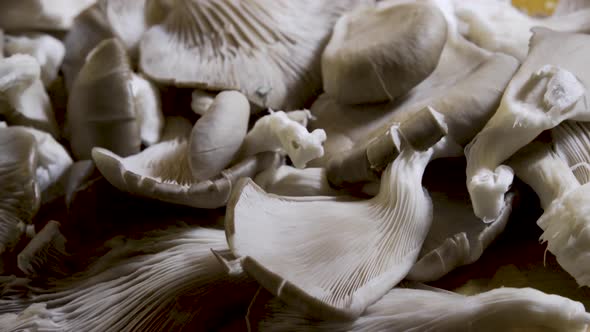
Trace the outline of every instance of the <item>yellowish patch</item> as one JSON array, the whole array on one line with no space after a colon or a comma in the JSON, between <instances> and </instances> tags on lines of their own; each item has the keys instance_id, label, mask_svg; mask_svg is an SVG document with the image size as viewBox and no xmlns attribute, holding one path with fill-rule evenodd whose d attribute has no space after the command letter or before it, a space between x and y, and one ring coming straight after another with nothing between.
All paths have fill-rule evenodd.
<instances>
[{"instance_id":1,"label":"yellowish patch","mask_svg":"<svg viewBox=\"0 0 590 332\"><path fill-rule=\"evenodd\" d=\"M512 0L512 4L532 16L547 16L552 14L559 0Z\"/></svg>"}]
</instances>

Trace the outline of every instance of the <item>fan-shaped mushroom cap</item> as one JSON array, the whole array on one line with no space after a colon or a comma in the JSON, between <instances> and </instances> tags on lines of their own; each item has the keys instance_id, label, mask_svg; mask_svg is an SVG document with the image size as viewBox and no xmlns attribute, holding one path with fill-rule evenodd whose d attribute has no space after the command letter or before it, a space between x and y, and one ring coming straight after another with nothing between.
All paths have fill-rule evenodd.
<instances>
[{"instance_id":1,"label":"fan-shaped mushroom cap","mask_svg":"<svg viewBox=\"0 0 590 332\"><path fill-rule=\"evenodd\" d=\"M50 101L40 78L41 72L40 66L36 59L29 55L21 54L16 54L8 58L0 59L0 114L4 115L10 124L14 124L28 126L32 126L48 132L57 137L59 132Z\"/></svg>"},{"instance_id":2,"label":"fan-shaped mushroom cap","mask_svg":"<svg viewBox=\"0 0 590 332\"><path fill-rule=\"evenodd\" d=\"M241 1L219 0L179 0L174 2L163 22L150 28L143 36L140 45L140 69L155 81L183 86L199 87L208 90L239 90L253 103L259 107L289 110L300 108L321 89L320 54L336 20L342 12L368 0L343 0L339 1L315 0L245 0Z\"/></svg>"},{"instance_id":3,"label":"fan-shaped mushroom cap","mask_svg":"<svg viewBox=\"0 0 590 332\"><path fill-rule=\"evenodd\" d=\"M97 0L20 0L16 1L8 0L0 2L0 28L7 30L66 30L70 28L75 17L83 10L94 3Z\"/></svg>"},{"instance_id":4,"label":"fan-shaped mushroom cap","mask_svg":"<svg viewBox=\"0 0 590 332\"><path fill-rule=\"evenodd\" d=\"M91 149L96 146L107 148L120 155L126 156L139 152L141 143L139 127L136 118L135 101L131 84L132 73L128 58L123 45L117 39L109 39L100 43L89 55L86 63L80 72L73 87L68 101L67 118L71 133L70 142L74 156L78 159L89 159L91 155Z\"/></svg>"},{"instance_id":5,"label":"fan-shaped mushroom cap","mask_svg":"<svg viewBox=\"0 0 590 332\"><path fill-rule=\"evenodd\" d=\"M61 41L47 34L26 34L24 35L13 36L9 35L5 36L4 45L5 54L8 56L19 53L24 54L28 54L34 57L41 67L41 78L45 86L49 86L56 78L63 59L65 54L65 47Z\"/></svg>"},{"instance_id":6,"label":"fan-shaped mushroom cap","mask_svg":"<svg viewBox=\"0 0 590 332\"><path fill-rule=\"evenodd\" d=\"M447 26L445 18L436 7L422 3L404 4L387 6L383 5L367 8L361 8L344 14L335 25L333 34L322 55L322 74L324 91L342 104L357 104L390 101L402 96L432 73L437 65L447 37Z\"/></svg>"},{"instance_id":7,"label":"fan-shaped mushroom cap","mask_svg":"<svg viewBox=\"0 0 590 332\"><path fill-rule=\"evenodd\" d=\"M245 96L238 91L225 91L218 94L215 98L209 109L196 123L192 130L189 145L190 158L188 160L194 179L199 180L206 180L218 174L229 165L240 148L247 132L250 113L250 106Z\"/></svg>"},{"instance_id":8,"label":"fan-shaped mushroom cap","mask_svg":"<svg viewBox=\"0 0 590 332\"><path fill-rule=\"evenodd\" d=\"M111 38L117 38L121 41L132 58L136 57L137 45L142 34L148 28L145 19L145 0L99 0L96 4L82 12L75 20L65 39L66 52L62 68L67 88L69 92L90 51L103 40Z\"/></svg>"},{"instance_id":9,"label":"fan-shaped mushroom cap","mask_svg":"<svg viewBox=\"0 0 590 332\"><path fill-rule=\"evenodd\" d=\"M8 127L0 129L0 171L0 253L11 250L25 230L25 224L29 224L39 208L41 195L36 179L35 173L37 169L37 154L35 141L32 135L21 129Z\"/></svg>"}]
</instances>

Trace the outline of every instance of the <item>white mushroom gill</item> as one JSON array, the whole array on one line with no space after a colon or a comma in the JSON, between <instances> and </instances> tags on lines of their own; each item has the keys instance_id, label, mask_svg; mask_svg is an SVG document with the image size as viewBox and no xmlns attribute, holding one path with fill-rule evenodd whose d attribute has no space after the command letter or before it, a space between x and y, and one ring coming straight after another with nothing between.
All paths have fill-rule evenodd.
<instances>
[{"instance_id":1,"label":"white mushroom gill","mask_svg":"<svg viewBox=\"0 0 590 332\"><path fill-rule=\"evenodd\" d=\"M50 291L35 295L30 300L31 306L19 314L0 314L0 330L4 332L35 330L50 332L73 331L174 331L183 328L196 331L212 330L216 326L215 320L227 319L227 315L233 308L249 301L252 295L252 282L245 276L229 277L210 250L223 250L227 248L223 231L203 228L172 229L149 235L140 240L131 240L121 246L117 246L91 266L85 273L59 281Z\"/></svg>"},{"instance_id":2,"label":"white mushroom gill","mask_svg":"<svg viewBox=\"0 0 590 332\"><path fill-rule=\"evenodd\" d=\"M504 92L499 108L482 130L474 139L465 150L467 158L467 185L473 204L475 214L486 222L492 222L504 207L504 195L512 183L513 173L509 167L501 164L519 149L529 143L544 130L551 129L566 119L583 120L590 120L587 91L590 86L590 70L585 61L590 52L590 36L582 34L563 33L535 27L528 57L519 69Z\"/></svg>"},{"instance_id":3,"label":"white mushroom gill","mask_svg":"<svg viewBox=\"0 0 590 332\"><path fill-rule=\"evenodd\" d=\"M537 224L544 232L541 237L542 242L547 242L547 249L556 256L558 262L568 273L574 277L580 286L590 286L589 254L590 250L590 184L580 184L565 161L561 159L552 151L550 146L533 143L522 150L510 160L510 165L515 169L517 176L532 187L539 197L544 211L543 215L537 220Z\"/></svg>"},{"instance_id":4,"label":"white mushroom gill","mask_svg":"<svg viewBox=\"0 0 590 332\"><path fill-rule=\"evenodd\" d=\"M163 135L164 140L147 148L140 153L124 158L106 149L96 148L91 153L97 167L109 182L120 190L147 197L168 202L202 208L217 208L225 205L235 182L242 177L253 177L263 170L278 166L281 160L276 153L270 152L258 154L242 161L206 180L198 180L193 177L189 161L190 156L188 140L189 133L178 129L184 126L169 121Z\"/></svg>"},{"instance_id":5,"label":"white mushroom gill","mask_svg":"<svg viewBox=\"0 0 590 332\"><path fill-rule=\"evenodd\" d=\"M35 174L38 156L33 136L22 129L9 127L0 129L0 171L0 216L0 253L11 250L25 230L25 225L31 222L40 205L40 193Z\"/></svg>"},{"instance_id":6,"label":"white mushroom gill","mask_svg":"<svg viewBox=\"0 0 590 332\"><path fill-rule=\"evenodd\" d=\"M271 312L258 325L259 331L293 331L300 330L320 332L325 331L335 332L388 331L446 331L450 332L463 331L484 331L488 332L501 331L585 331L590 321L590 315L586 313L583 304L560 296L547 294L531 288L501 288L470 296L466 296L422 285L412 285L412 288L395 288L387 293L382 299L368 308L359 319L344 322L314 321L292 308L273 300L265 308Z\"/></svg>"},{"instance_id":7,"label":"white mushroom gill","mask_svg":"<svg viewBox=\"0 0 590 332\"><path fill-rule=\"evenodd\" d=\"M234 255L239 258L244 269L274 295L315 317L328 319L356 317L404 278L416 260L432 220L432 204L421 184L422 174L433 153L432 148L425 152L417 152L409 148L404 148L402 153L384 172L381 180L382 184L379 194L370 200L357 200L345 197L285 197L265 193L249 179L242 180L234 190L230 199L226 216L226 231L229 245Z\"/></svg>"},{"instance_id":8,"label":"white mushroom gill","mask_svg":"<svg viewBox=\"0 0 590 332\"><path fill-rule=\"evenodd\" d=\"M320 55L335 22L341 13L369 0L344 0L340 1L312 0L291 1L287 0L178 0L173 3L162 23L152 27L143 35L140 45L140 68L149 77L159 82L202 88L209 90L238 90L245 94L249 100L259 107L290 110L300 108L313 96L321 90Z\"/></svg>"},{"instance_id":9,"label":"white mushroom gill","mask_svg":"<svg viewBox=\"0 0 590 332\"><path fill-rule=\"evenodd\" d=\"M335 196L343 194L337 190L332 188L329 183L326 174L326 170L322 168L310 168L300 169L286 165L277 168L264 171L257 175L253 181L268 193L286 196Z\"/></svg>"},{"instance_id":10,"label":"white mushroom gill","mask_svg":"<svg viewBox=\"0 0 590 332\"><path fill-rule=\"evenodd\" d=\"M566 121L551 130L551 135L553 139L553 149L557 155L569 165L579 182L583 184L590 182L590 131L589 124L585 122Z\"/></svg>"}]
</instances>

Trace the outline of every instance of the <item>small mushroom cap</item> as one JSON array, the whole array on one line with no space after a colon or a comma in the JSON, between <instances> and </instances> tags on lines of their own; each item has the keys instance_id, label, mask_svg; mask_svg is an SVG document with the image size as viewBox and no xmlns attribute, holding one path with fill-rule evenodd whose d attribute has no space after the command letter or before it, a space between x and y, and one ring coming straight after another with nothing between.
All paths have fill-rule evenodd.
<instances>
[{"instance_id":1,"label":"small mushroom cap","mask_svg":"<svg viewBox=\"0 0 590 332\"><path fill-rule=\"evenodd\" d=\"M327 94L335 98L338 102L346 104L358 104L391 101L405 94L432 73L438 64L447 36L447 26L445 18L436 7L422 3L407 4L358 9L348 13L341 17L334 28L333 35L322 56L322 65L323 87Z\"/></svg>"},{"instance_id":2,"label":"small mushroom cap","mask_svg":"<svg viewBox=\"0 0 590 332\"><path fill-rule=\"evenodd\" d=\"M152 27L143 35L140 45L140 68L147 75L158 82L212 90L239 90L255 105L267 108L290 110L300 108L321 89L320 53L338 15L364 1L356 0L327 1L323 0L256 0L240 1L218 0L176 0L161 23ZM156 1L155 5L165 5L169 2Z\"/></svg>"},{"instance_id":3,"label":"small mushroom cap","mask_svg":"<svg viewBox=\"0 0 590 332\"><path fill-rule=\"evenodd\" d=\"M74 156L78 159L89 159L91 155L91 149L96 146L107 148L120 155L125 156L139 152L141 143L140 132L136 117L135 102L131 84L132 72L124 46L116 39L109 39L100 43L89 55L86 63L80 72L74 84L68 101L67 118L71 133L70 142Z\"/></svg>"},{"instance_id":4,"label":"small mushroom cap","mask_svg":"<svg viewBox=\"0 0 590 332\"><path fill-rule=\"evenodd\" d=\"M196 123L192 130L189 142L189 151L190 155L189 162L194 178L203 180L219 174L234 158L241 146L248 129L248 122L250 114L250 104L244 95L237 91L225 91L218 94L207 112Z\"/></svg>"}]
</instances>

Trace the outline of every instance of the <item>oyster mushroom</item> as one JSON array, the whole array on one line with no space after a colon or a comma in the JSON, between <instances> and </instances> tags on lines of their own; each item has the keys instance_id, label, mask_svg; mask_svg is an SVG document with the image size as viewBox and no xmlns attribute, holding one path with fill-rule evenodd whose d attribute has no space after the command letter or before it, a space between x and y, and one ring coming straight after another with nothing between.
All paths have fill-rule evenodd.
<instances>
[{"instance_id":1,"label":"oyster mushroom","mask_svg":"<svg viewBox=\"0 0 590 332\"><path fill-rule=\"evenodd\" d=\"M145 6L146 0L98 0L94 5L88 8L76 17L73 25L66 36L64 41L66 48L66 52L62 68L64 75L67 90L71 91L72 86L89 53L104 39L117 38L125 47L133 60L137 57L137 47L140 37L147 28L147 24L145 20Z\"/></svg>"},{"instance_id":2,"label":"oyster mushroom","mask_svg":"<svg viewBox=\"0 0 590 332\"><path fill-rule=\"evenodd\" d=\"M342 319L356 317L405 277L415 262L432 220L432 204L428 195L422 188L421 181L424 170L433 154L433 148L423 152L413 150L407 142L398 137L402 145L402 153L385 170L381 179L382 184L378 195L368 200L357 200L350 197L286 197L266 193L248 179L241 180L233 192L227 207L226 230L229 246L243 269L274 295L314 317L326 319Z\"/></svg>"},{"instance_id":3,"label":"oyster mushroom","mask_svg":"<svg viewBox=\"0 0 590 332\"><path fill-rule=\"evenodd\" d=\"M47 273L49 271L59 273L63 270L62 263L67 254L65 246L66 240L60 231L60 223L51 219L43 228L40 232L36 234L23 250L17 255L17 264L19 269L27 275L32 276L37 275L41 272Z\"/></svg>"},{"instance_id":4,"label":"oyster mushroom","mask_svg":"<svg viewBox=\"0 0 590 332\"><path fill-rule=\"evenodd\" d=\"M266 192L273 194L287 196L335 196L343 194L332 188L328 182L325 169L321 168L310 168L300 169L290 166L283 165L275 169L271 169L261 172L254 178L254 182Z\"/></svg>"},{"instance_id":5,"label":"oyster mushroom","mask_svg":"<svg viewBox=\"0 0 590 332\"><path fill-rule=\"evenodd\" d=\"M486 222L492 222L504 207L504 195L512 183L513 171L507 166L501 164L519 149L529 143L544 130L551 129L566 119L583 120L590 120L590 112L587 108L587 91L590 84L590 71L586 65L586 55L590 55L590 35L556 32L542 28L535 28L528 57L510 82L504 93L500 106L493 116L465 150L467 158L467 184L475 214Z\"/></svg>"},{"instance_id":6,"label":"oyster mushroom","mask_svg":"<svg viewBox=\"0 0 590 332\"><path fill-rule=\"evenodd\" d=\"M0 161L0 189L0 242L0 254L12 249L25 231L25 225L31 223L33 217L36 213L40 205L40 191L35 175L38 157L33 136L20 128L9 128L0 128L0 153L2 157Z\"/></svg>"},{"instance_id":7,"label":"oyster mushroom","mask_svg":"<svg viewBox=\"0 0 590 332\"><path fill-rule=\"evenodd\" d=\"M239 312L246 309L249 302L256 291L257 284L245 275L228 276L211 251L227 249L223 230L218 230L192 227L183 229L170 229L146 235L143 239L126 241L122 244L111 244L112 249L82 273L59 280L47 291L30 290L34 294L27 299L31 305L17 314L0 314L0 325L3 331L41 330L48 331L175 331L179 330L202 331L218 330L227 320L233 311Z\"/></svg>"},{"instance_id":8,"label":"oyster mushroom","mask_svg":"<svg viewBox=\"0 0 590 332\"><path fill-rule=\"evenodd\" d=\"M92 155L97 167L106 179L114 186L123 191L163 201L202 208L215 208L225 206L235 182L242 177L252 177L261 171L276 166L281 161L277 154L273 152L260 153L242 161L206 180L194 179L189 163L190 153L188 140L189 132L182 132L177 128L185 126L170 120L163 136L164 140L147 148L138 154L123 158L108 150L99 148L93 149Z\"/></svg>"},{"instance_id":9,"label":"oyster mushroom","mask_svg":"<svg viewBox=\"0 0 590 332\"><path fill-rule=\"evenodd\" d=\"M358 104L391 101L405 94L432 73L437 65L447 37L446 19L436 7L422 3L385 5L381 3L373 7L361 8L345 13L335 25L333 34L322 55L321 65L324 91L340 103L347 104Z\"/></svg>"},{"instance_id":10,"label":"oyster mushroom","mask_svg":"<svg viewBox=\"0 0 590 332\"><path fill-rule=\"evenodd\" d=\"M447 41L443 49L438 65L432 74L402 98L385 104L357 105L342 105L325 93L311 106L311 112L314 117L310 122L310 129L322 128L326 131L327 139L324 145L325 154L323 158L318 158L309 164L313 167L327 167L330 160L354 148L365 148L371 139L384 132L395 122L401 123L424 108L429 106L446 117L449 128L449 142L453 141L462 146L466 145L481 129L493 114L501 98L502 93L518 66L518 61L510 56L486 51L465 40L456 30L454 21L450 17L447 21L448 32ZM457 149L451 149L439 157L457 155Z\"/></svg>"},{"instance_id":11,"label":"oyster mushroom","mask_svg":"<svg viewBox=\"0 0 590 332\"><path fill-rule=\"evenodd\" d=\"M308 110L298 111L294 111L286 113L282 111L275 112L271 110L271 113L257 120L253 127L248 133L245 138L236 159L239 160L257 153L267 151L283 151L287 153L294 165L298 168L304 168L309 161L320 157L324 154L322 145L326 138L325 132L321 129L317 129L309 133L306 128L307 121L311 116Z\"/></svg>"},{"instance_id":12,"label":"oyster mushroom","mask_svg":"<svg viewBox=\"0 0 590 332\"><path fill-rule=\"evenodd\" d=\"M250 114L250 105L244 95L236 91L226 91L218 94L215 98L209 109L196 123L192 130L188 148L190 153L189 164L194 180L205 180L217 175L230 164L238 151L247 133Z\"/></svg>"},{"instance_id":13,"label":"oyster mushroom","mask_svg":"<svg viewBox=\"0 0 590 332\"><path fill-rule=\"evenodd\" d=\"M153 85L131 71L130 63L123 45L116 39L109 39L100 43L89 55L87 61L77 78L68 100L67 119L70 131L70 142L74 156L78 159L89 159L92 148L96 146L107 148L118 154L125 156L139 152L142 140L148 144L153 143L159 139L163 125L163 117L160 109L158 92Z\"/></svg>"},{"instance_id":14,"label":"oyster mushroom","mask_svg":"<svg viewBox=\"0 0 590 332\"><path fill-rule=\"evenodd\" d=\"M41 79L46 87L50 85L56 78L65 54L65 47L61 41L47 34L25 34L15 36L9 35L5 36L4 43L5 54L8 56L19 53L24 54L28 54L34 57L41 66Z\"/></svg>"},{"instance_id":15,"label":"oyster mushroom","mask_svg":"<svg viewBox=\"0 0 590 332\"><path fill-rule=\"evenodd\" d=\"M41 71L39 64L36 59L28 55L20 54L17 54L0 60L0 112L6 119L8 123L27 126L31 126L49 132L55 137L59 137L59 131L48 96L40 79Z\"/></svg>"},{"instance_id":16,"label":"oyster mushroom","mask_svg":"<svg viewBox=\"0 0 590 332\"><path fill-rule=\"evenodd\" d=\"M480 46L492 51L503 52L514 56L521 60L526 58L529 46L529 40L532 35L531 28L536 27L543 27L558 31L571 32L585 32L590 31L590 9L585 9L570 13L546 18L537 18L531 17L520 11L507 1L494 1L478 0L470 1L454 0L455 12L463 28L463 33L466 38Z\"/></svg>"},{"instance_id":17,"label":"oyster mushroom","mask_svg":"<svg viewBox=\"0 0 590 332\"><path fill-rule=\"evenodd\" d=\"M561 0L557 2L557 5L554 12L555 16L573 13L580 10L590 8L590 1L584 0Z\"/></svg>"},{"instance_id":18,"label":"oyster mushroom","mask_svg":"<svg viewBox=\"0 0 590 332\"><path fill-rule=\"evenodd\" d=\"M191 108L193 111L195 113L202 116L208 111L210 107L213 103L215 98L215 94L199 89L195 89L191 96L192 100L191 101Z\"/></svg>"},{"instance_id":19,"label":"oyster mushroom","mask_svg":"<svg viewBox=\"0 0 590 332\"><path fill-rule=\"evenodd\" d=\"M578 181L582 184L590 183L590 131L589 124L585 122L565 121L551 130L551 136L553 139L553 149L557 155L569 165Z\"/></svg>"},{"instance_id":20,"label":"oyster mushroom","mask_svg":"<svg viewBox=\"0 0 590 332\"><path fill-rule=\"evenodd\" d=\"M590 315L586 313L583 304L558 295L547 294L532 288L513 288L505 287L470 296L466 296L440 289L412 283L408 288L395 288L390 291L378 302L368 307L361 317L353 321L337 322L312 320L291 308L273 299L265 308L269 311L258 324L258 331L293 331L297 330L338 332L349 331L355 332L366 331L496 331L530 330L553 331L585 331L590 321Z\"/></svg>"},{"instance_id":21,"label":"oyster mushroom","mask_svg":"<svg viewBox=\"0 0 590 332\"><path fill-rule=\"evenodd\" d=\"M18 1L2 1L0 4L0 28L7 30L65 30L69 29L75 17L83 10L94 3L97 0L20 0Z\"/></svg>"},{"instance_id":22,"label":"oyster mushroom","mask_svg":"<svg viewBox=\"0 0 590 332\"><path fill-rule=\"evenodd\" d=\"M226 0L180 0L172 2L166 2L168 9L161 23L151 27L142 37L140 45L140 68L149 77L161 83L215 90L239 90L254 104L263 108L291 110L300 108L321 89L320 55L335 22L341 13L369 0L344 0L340 1L312 0L293 1L285 0L248 0L239 2Z\"/></svg>"}]
</instances>

